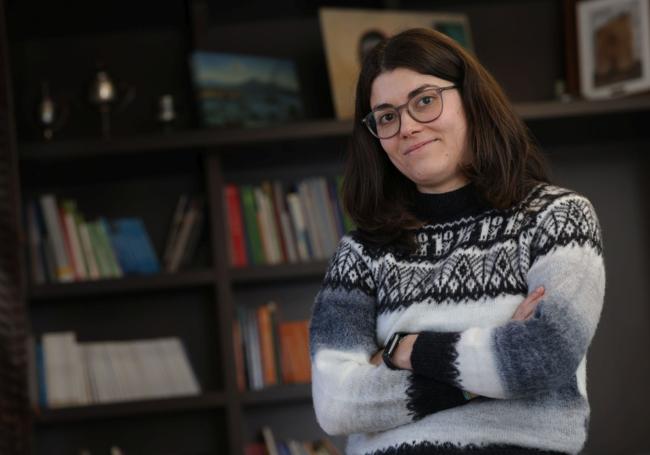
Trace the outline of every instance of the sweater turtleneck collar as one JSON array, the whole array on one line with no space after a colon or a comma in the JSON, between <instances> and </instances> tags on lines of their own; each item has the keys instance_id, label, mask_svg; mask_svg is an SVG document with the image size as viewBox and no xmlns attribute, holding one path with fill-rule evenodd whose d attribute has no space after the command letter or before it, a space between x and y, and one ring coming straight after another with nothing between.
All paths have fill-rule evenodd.
<instances>
[{"instance_id":1,"label":"sweater turtleneck collar","mask_svg":"<svg viewBox=\"0 0 650 455\"><path fill-rule=\"evenodd\" d=\"M482 200L473 183L469 183L461 188L444 193L423 193L418 191L416 194L413 207L413 214L419 219L424 222L433 223L447 221L478 213L483 209L487 208L487 204Z\"/></svg>"}]
</instances>

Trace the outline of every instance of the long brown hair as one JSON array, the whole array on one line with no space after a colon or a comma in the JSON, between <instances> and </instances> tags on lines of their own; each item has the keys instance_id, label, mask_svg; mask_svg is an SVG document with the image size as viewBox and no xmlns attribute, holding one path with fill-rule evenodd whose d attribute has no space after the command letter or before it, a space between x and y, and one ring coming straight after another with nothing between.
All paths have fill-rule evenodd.
<instances>
[{"instance_id":1,"label":"long brown hair","mask_svg":"<svg viewBox=\"0 0 650 455\"><path fill-rule=\"evenodd\" d=\"M364 59L357 85L353 132L346 164L343 192L344 206L357 225L362 236L375 243L384 244L392 242L412 244L409 231L420 223L409 210L417 190L416 186L391 163L380 143L362 124L362 120L369 112L372 85L376 77L385 72L400 68L406 68L422 74L428 74L453 82L459 89L468 125L467 140L471 161L460 169L474 185L481 197L493 208L508 208L521 201L537 183L548 182L546 162L527 127L515 112L511 104L497 82L478 60L454 41L443 34L430 29L419 28L405 31L379 43Z\"/></svg>"}]
</instances>

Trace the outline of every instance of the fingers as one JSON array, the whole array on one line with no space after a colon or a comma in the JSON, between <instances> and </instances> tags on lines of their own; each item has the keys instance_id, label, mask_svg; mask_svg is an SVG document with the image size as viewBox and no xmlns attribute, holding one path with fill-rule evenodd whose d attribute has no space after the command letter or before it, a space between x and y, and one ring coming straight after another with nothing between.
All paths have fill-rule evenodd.
<instances>
[{"instance_id":1,"label":"fingers","mask_svg":"<svg viewBox=\"0 0 650 455\"><path fill-rule=\"evenodd\" d=\"M517 308L511 320L517 320L522 321L527 319L533 315L538 303L540 302L544 294L544 287L539 287L530 294L524 300Z\"/></svg>"}]
</instances>

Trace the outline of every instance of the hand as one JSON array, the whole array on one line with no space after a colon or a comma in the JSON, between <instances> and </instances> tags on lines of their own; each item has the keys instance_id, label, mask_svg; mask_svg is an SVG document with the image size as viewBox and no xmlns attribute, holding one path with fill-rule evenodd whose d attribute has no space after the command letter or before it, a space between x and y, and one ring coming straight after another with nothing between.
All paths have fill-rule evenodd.
<instances>
[{"instance_id":1,"label":"hand","mask_svg":"<svg viewBox=\"0 0 650 455\"><path fill-rule=\"evenodd\" d=\"M382 365L383 361L383 355L384 349L381 349L373 355L370 360L370 363L376 366Z\"/></svg>"},{"instance_id":2,"label":"hand","mask_svg":"<svg viewBox=\"0 0 650 455\"><path fill-rule=\"evenodd\" d=\"M538 304L543 296L545 291L543 287L539 287L528 295L525 300L520 303L512 317L512 320L523 321L529 319L533 315Z\"/></svg>"}]
</instances>

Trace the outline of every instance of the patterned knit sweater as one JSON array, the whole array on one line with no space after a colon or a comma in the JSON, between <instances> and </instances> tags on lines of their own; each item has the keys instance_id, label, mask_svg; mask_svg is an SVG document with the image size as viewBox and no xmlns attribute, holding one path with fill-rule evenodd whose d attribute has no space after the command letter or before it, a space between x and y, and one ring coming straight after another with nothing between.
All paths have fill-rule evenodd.
<instances>
[{"instance_id":1,"label":"patterned knit sweater","mask_svg":"<svg viewBox=\"0 0 650 455\"><path fill-rule=\"evenodd\" d=\"M327 433L348 435L347 454L504 454L579 453L586 439L590 411L586 391L586 354L598 323L604 298L605 277L600 226L591 203L576 192L541 183L520 203L507 210L489 208L481 203L472 184L441 195L420 195L413 212L426 224L416 231L417 252L407 252L400 248L371 246L354 232L342 238L314 303L310 332L314 404L318 422ZM395 331L419 333L411 358L413 372L372 365L370 359ZM524 321L512 321L513 313L526 296L541 285L546 290L532 317ZM477 399L465 400L462 390L480 395Z\"/></svg>"}]
</instances>

